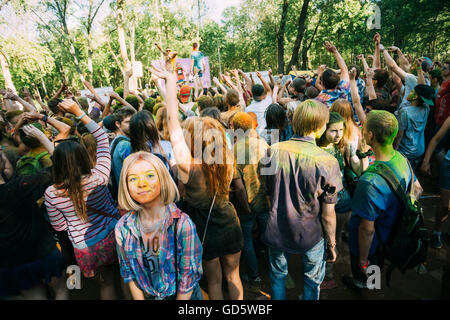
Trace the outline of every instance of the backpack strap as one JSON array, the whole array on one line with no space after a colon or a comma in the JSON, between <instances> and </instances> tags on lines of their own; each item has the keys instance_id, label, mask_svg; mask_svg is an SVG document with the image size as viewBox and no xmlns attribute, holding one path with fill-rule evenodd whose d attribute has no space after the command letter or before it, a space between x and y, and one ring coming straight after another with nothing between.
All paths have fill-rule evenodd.
<instances>
[{"instance_id":1,"label":"backpack strap","mask_svg":"<svg viewBox=\"0 0 450 320\"><path fill-rule=\"evenodd\" d=\"M46 151L45 151L41 153L36 156L35 158L37 161L41 161L39 160L44 157L46 155L50 153Z\"/></svg>"},{"instance_id":2,"label":"backpack strap","mask_svg":"<svg viewBox=\"0 0 450 320\"><path fill-rule=\"evenodd\" d=\"M403 187L395 174L389 166L385 164L380 162L381 163L376 163L371 166L366 172L370 172L375 173L382 177L386 181L390 187L395 193L401 202L406 206L408 205L407 193ZM409 186L409 195L414 195L414 173L410 165L408 160L406 160L408 164L411 174L411 180Z\"/></svg>"},{"instance_id":3,"label":"backpack strap","mask_svg":"<svg viewBox=\"0 0 450 320\"><path fill-rule=\"evenodd\" d=\"M366 172L371 172L377 174L383 178L387 182L389 186L396 194L398 198L403 204L407 208L408 204L407 194L397 177L390 167L385 164L380 162L381 163L376 163L370 167ZM386 246L381 237L377 224L375 222L375 232L378 239L381 250L381 256L383 260L386 252ZM386 279L387 287L390 287L390 282L392 275L392 273L396 266L391 264L386 271ZM409 195L414 195L414 173L410 164L406 158L411 174L410 189Z\"/></svg>"}]
</instances>

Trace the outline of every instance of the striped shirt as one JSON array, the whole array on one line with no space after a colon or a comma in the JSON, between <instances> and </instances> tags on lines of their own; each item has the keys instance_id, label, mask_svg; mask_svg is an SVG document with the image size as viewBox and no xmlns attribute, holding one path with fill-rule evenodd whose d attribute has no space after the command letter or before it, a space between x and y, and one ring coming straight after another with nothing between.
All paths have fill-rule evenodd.
<instances>
[{"instance_id":1,"label":"striped shirt","mask_svg":"<svg viewBox=\"0 0 450 320\"><path fill-rule=\"evenodd\" d=\"M125 284L134 280L140 289L151 296L162 298L176 294L176 287L174 247L174 219L179 218L177 226L178 276L178 293L184 294L192 291L200 279L202 274L202 247L194 224L190 218L173 204L166 206L166 208L169 212L169 217L165 223L164 228L167 232L163 233L159 256L159 265L160 275L155 283L151 283L150 278L145 269L143 259L144 259L142 247L140 241L141 234L137 227L137 215L135 211L131 211L120 219L115 228L116 242L117 249L120 265L120 272Z\"/></svg>"},{"instance_id":2,"label":"striped shirt","mask_svg":"<svg viewBox=\"0 0 450 320\"><path fill-rule=\"evenodd\" d=\"M45 203L51 224L56 231L60 231L67 230L69 238L73 244L74 248L81 249L94 245L108 236L112 231L116 223L120 216L112 197L107 187L111 168L111 160L108 136L93 120L85 126L93 135L97 142L97 148L96 165L91 171L91 175L82 177L82 186L88 210L88 221L84 222L78 217L70 197L65 196L61 196L61 190L56 190L54 185L46 189L45 196ZM88 208L95 209L118 218L116 219L93 212Z\"/></svg>"}]
</instances>

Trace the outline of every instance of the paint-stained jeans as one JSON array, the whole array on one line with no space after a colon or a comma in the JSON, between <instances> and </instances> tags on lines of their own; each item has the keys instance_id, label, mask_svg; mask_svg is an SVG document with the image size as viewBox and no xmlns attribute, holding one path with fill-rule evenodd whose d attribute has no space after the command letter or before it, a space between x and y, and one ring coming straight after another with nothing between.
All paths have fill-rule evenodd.
<instances>
[{"instance_id":1,"label":"paint-stained jeans","mask_svg":"<svg viewBox=\"0 0 450 320\"><path fill-rule=\"evenodd\" d=\"M303 300L319 300L320 290L320 285L324 279L325 273L326 257L325 242L323 238L320 242L311 249L301 255L303 270L304 287L303 296ZM286 293L285 282L288 272L288 261L291 254L269 247L270 276L271 284L271 295L273 300L286 300Z\"/></svg>"}]
</instances>

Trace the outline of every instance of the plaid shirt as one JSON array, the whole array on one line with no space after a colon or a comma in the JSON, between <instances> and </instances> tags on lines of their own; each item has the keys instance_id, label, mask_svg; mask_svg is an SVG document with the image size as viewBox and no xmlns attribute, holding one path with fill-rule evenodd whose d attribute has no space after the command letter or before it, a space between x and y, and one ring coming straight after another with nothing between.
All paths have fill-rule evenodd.
<instances>
[{"instance_id":1,"label":"plaid shirt","mask_svg":"<svg viewBox=\"0 0 450 320\"><path fill-rule=\"evenodd\" d=\"M323 103L330 108L335 101L339 99L344 99L348 100L348 98L350 95L350 82L345 80L341 80L335 90L329 90L323 89L320 93L315 99Z\"/></svg>"},{"instance_id":2,"label":"plaid shirt","mask_svg":"<svg viewBox=\"0 0 450 320\"><path fill-rule=\"evenodd\" d=\"M135 281L140 289L144 291L148 295L160 298L167 297L176 294L176 287L174 247L174 219L179 218L177 229L178 259L178 293L184 294L192 291L200 279L202 274L202 246L194 224L190 218L173 204L166 206L170 216L165 225L166 232L163 234L161 248L159 255L159 262L160 276L156 282L152 284L144 266L143 259L144 259L140 241L140 232L137 227L137 215L135 211L131 211L120 219L116 225L115 230L117 249L120 265L120 271L125 283Z\"/></svg>"}]
</instances>

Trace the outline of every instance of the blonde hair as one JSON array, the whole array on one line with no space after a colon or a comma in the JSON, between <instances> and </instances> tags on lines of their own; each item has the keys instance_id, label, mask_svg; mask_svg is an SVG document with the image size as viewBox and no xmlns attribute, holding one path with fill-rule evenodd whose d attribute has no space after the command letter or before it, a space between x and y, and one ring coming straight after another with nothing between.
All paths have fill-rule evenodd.
<instances>
[{"instance_id":1,"label":"blonde hair","mask_svg":"<svg viewBox=\"0 0 450 320\"><path fill-rule=\"evenodd\" d=\"M294 133L301 136L305 136L317 131L324 127L327 123L329 119L329 112L327 107L322 103L316 100L310 100L303 101L296 109L293 118L292 124Z\"/></svg>"},{"instance_id":2,"label":"blonde hair","mask_svg":"<svg viewBox=\"0 0 450 320\"><path fill-rule=\"evenodd\" d=\"M148 152L143 151L135 153L128 156L124 161L120 177L118 196L119 205L122 209L129 210L133 210L137 211L141 209L141 205L134 200L129 193L127 179L129 168L137 161L142 160L151 163L154 167L160 181L160 195L165 205L171 204L179 200L179 192L177 187L166 167L162 161L156 156Z\"/></svg>"}]
</instances>

